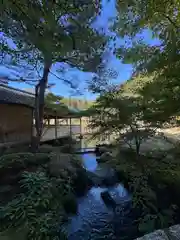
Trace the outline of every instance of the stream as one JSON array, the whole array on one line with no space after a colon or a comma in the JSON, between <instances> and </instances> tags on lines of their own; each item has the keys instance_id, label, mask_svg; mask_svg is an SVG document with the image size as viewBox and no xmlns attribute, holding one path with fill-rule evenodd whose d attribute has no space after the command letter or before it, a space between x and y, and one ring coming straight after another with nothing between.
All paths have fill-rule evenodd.
<instances>
[{"instance_id":1,"label":"stream","mask_svg":"<svg viewBox=\"0 0 180 240\"><path fill-rule=\"evenodd\" d=\"M115 240L120 239L133 239L136 234L133 230L132 224L133 220L131 210L131 196L121 183L116 182L113 186L108 187L102 184L103 185L94 186L88 191L86 195L78 199L78 214L69 218L69 222L65 229L68 233L68 240L79 240L81 239L86 240L115 239ZM92 153L83 153L82 156L82 163L84 167L89 173L97 175L106 178L108 173L107 172L108 166L100 166L96 159L96 155ZM112 198L116 201L117 207L115 208L107 206L104 202L101 197L101 192L108 191Z\"/></svg>"}]
</instances>

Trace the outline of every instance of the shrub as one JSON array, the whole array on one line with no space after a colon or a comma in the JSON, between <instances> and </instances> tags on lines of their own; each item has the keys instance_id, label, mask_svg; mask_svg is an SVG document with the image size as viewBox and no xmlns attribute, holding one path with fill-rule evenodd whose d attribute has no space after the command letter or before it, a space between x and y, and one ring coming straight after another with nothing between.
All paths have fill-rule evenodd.
<instances>
[{"instance_id":1,"label":"shrub","mask_svg":"<svg viewBox=\"0 0 180 240\"><path fill-rule=\"evenodd\" d=\"M164 157L163 159L155 158L156 157L150 155L146 156L139 156L141 161L138 164L134 151L117 151L116 157L112 159L113 160L108 162L113 165L117 171L120 179L125 185L132 194L133 206L133 211L135 214L135 221L138 226L139 231L143 234L145 234L159 228L165 228L175 223L178 213L176 204L179 204L180 194L177 196L178 191L177 190L180 185L180 172L178 169L177 164L175 160L170 161ZM178 201L174 201L175 198Z\"/></svg>"},{"instance_id":2,"label":"shrub","mask_svg":"<svg viewBox=\"0 0 180 240\"><path fill-rule=\"evenodd\" d=\"M26 153L15 153L4 155L1 157L0 158L0 168L14 167L18 167L19 166L20 168L25 167L28 161L32 161L34 156L32 153L24 152Z\"/></svg>"},{"instance_id":3,"label":"shrub","mask_svg":"<svg viewBox=\"0 0 180 240\"><path fill-rule=\"evenodd\" d=\"M23 153L16 153L4 155L1 157L0 158L0 169L3 169L11 167L12 168L24 168L29 166L30 165L39 165L47 163L50 159L50 158L49 154L45 153L38 153L34 154L27 152Z\"/></svg>"},{"instance_id":4,"label":"shrub","mask_svg":"<svg viewBox=\"0 0 180 240\"><path fill-rule=\"evenodd\" d=\"M62 193L56 190L56 186L53 185L51 180L47 177L45 173L41 172L32 173L24 172L22 176L22 180L20 181L20 185L22 189L22 193L20 194L14 199L2 207L0 209L0 218L2 224L0 230L3 231L9 229L17 229L23 226L28 229L28 239L53 239L54 236L58 240L59 232L59 227L63 220L65 215L62 204L60 200L62 197Z\"/></svg>"}]
</instances>

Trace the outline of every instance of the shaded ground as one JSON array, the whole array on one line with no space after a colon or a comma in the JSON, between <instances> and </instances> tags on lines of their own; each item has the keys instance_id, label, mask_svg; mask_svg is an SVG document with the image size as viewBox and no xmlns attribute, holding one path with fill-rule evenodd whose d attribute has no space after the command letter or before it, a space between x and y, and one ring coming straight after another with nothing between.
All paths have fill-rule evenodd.
<instances>
[{"instance_id":1,"label":"shaded ground","mask_svg":"<svg viewBox=\"0 0 180 240\"><path fill-rule=\"evenodd\" d=\"M163 133L164 134L164 138L163 136L157 136L149 138L149 139L141 144L141 152L149 152L153 150L154 151L166 151L171 150L174 146L174 144L179 142L180 140L180 128L176 127L174 128L170 128L159 131L159 133ZM125 144L124 147L126 146ZM134 146L135 148L135 145Z\"/></svg>"}]
</instances>

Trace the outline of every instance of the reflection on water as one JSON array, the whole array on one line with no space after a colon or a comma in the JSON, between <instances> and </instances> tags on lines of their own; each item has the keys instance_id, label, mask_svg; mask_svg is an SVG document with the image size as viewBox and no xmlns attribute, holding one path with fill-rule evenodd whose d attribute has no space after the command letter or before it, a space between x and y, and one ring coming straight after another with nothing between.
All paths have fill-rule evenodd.
<instances>
[{"instance_id":1,"label":"reflection on water","mask_svg":"<svg viewBox=\"0 0 180 240\"><path fill-rule=\"evenodd\" d=\"M121 184L117 184L112 187L93 187L88 191L87 195L83 197L78 199L78 214L71 217L67 227L66 228L68 233L68 240L79 240L81 239L86 240L93 239L91 240L102 239L115 239L115 240L119 239L119 233L121 236L121 228L124 223L121 219L125 216L118 216L112 209L107 207L104 203L101 197L101 192L108 190L111 195L119 203L130 200L130 197L126 189ZM94 154L83 154L83 164L85 168L89 171L94 171L97 169L98 165ZM126 215L126 222L130 221Z\"/></svg>"}]
</instances>

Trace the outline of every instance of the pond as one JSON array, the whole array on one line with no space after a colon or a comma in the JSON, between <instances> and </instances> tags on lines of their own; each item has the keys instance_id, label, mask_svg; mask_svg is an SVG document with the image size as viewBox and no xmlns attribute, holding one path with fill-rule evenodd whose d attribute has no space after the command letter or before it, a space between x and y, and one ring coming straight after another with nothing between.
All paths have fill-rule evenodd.
<instances>
[{"instance_id":1,"label":"pond","mask_svg":"<svg viewBox=\"0 0 180 240\"><path fill-rule=\"evenodd\" d=\"M86 240L93 239L91 240L102 239L133 239L136 234L132 229L132 225L133 221L130 207L124 212L121 207L126 203L131 203L131 196L122 184L116 183L115 182L114 186L107 187L102 185L103 186L95 186L90 189L85 196L78 199L78 214L74 216L70 217L68 225L66 229L68 233L68 240L79 240L81 239ZM84 168L88 171L92 173L96 173L97 169L100 170L94 154L90 153L82 154L82 160ZM118 208L116 208L116 212L112 207L107 207L101 197L101 192L108 191L113 198L118 202Z\"/></svg>"}]
</instances>

